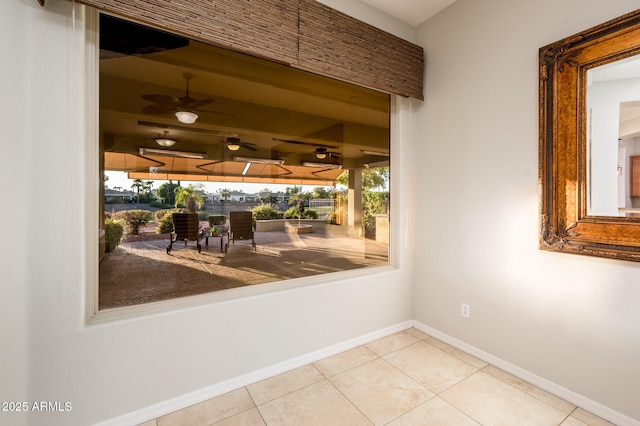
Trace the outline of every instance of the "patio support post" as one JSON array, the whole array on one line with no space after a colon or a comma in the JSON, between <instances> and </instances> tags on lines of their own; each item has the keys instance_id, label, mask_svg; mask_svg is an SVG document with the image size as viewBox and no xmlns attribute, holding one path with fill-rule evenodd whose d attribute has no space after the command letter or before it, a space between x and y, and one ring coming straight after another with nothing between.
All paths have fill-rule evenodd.
<instances>
[{"instance_id":1,"label":"patio support post","mask_svg":"<svg viewBox=\"0 0 640 426\"><path fill-rule=\"evenodd\" d=\"M362 237L362 173L361 169L350 169L348 176L348 235L354 237Z\"/></svg>"}]
</instances>

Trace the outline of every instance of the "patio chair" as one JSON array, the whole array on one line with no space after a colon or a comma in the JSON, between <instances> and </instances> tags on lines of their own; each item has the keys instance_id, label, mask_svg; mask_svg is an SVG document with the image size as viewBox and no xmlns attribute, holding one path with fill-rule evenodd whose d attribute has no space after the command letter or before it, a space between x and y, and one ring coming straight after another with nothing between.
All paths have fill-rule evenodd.
<instances>
[{"instance_id":1,"label":"patio chair","mask_svg":"<svg viewBox=\"0 0 640 426\"><path fill-rule=\"evenodd\" d=\"M227 241L225 247L225 252L227 252L229 245L230 240L235 244L235 240L251 240L254 250L256 250L256 245L254 237L253 219L251 211L231 211L229 214L229 227Z\"/></svg>"},{"instance_id":2,"label":"patio chair","mask_svg":"<svg viewBox=\"0 0 640 426\"><path fill-rule=\"evenodd\" d=\"M208 248L208 234L206 230L200 226L197 213L173 213L172 218L174 231L170 235L170 242L166 249L167 254L170 254L174 242L183 241L186 247L188 241L195 241L199 254L201 251L201 247L200 240L205 239L205 244Z\"/></svg>"}]
</instances>

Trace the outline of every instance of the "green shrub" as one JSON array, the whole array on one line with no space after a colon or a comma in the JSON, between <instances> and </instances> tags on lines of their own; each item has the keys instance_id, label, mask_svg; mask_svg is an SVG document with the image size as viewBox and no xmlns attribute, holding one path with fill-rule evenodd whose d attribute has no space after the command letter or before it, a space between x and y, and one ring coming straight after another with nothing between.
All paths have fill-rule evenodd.
<instances>
[{"instance_id":1,"label":"green shrub","mask_svg":"<svg viewBox=\"0 0 640 426\"><path fill-rule=\"evenodd\" d=\"M276 207L271 204L266 204L262 203L260 205L248 210L252 212L253 226L256 227L256 220L266 220L283 219L283 213L279 211Z\"/></svg>"},{"instance_id":2,"label":"green shrub","mask_svg":"<svg viewBox=\"0 0 640 426\"><path fill-rule=\"evenodd\" d=\"M300 211L298 207L297 206L295 207L291 207L284 212L283 217L283 218L288 219L296 218L297 219L300 215Z\"/></svg>"},{"instance_id":3,"label":"green shrub","mask_svg":"<svg viewBox=\"0 0 640 426\"><path fill-rule=\"evenodd\" d=\"M299 208L296 206L290 208L284 213L283 217L286 219L317 219L318 217L317 213L313 210L306 209L301 213Z\"/></svg>"},{"instance_id":4,"label":"green shrub","mask_svg":"<svg viewBox=\"0 0 640 426\"><path fill-rule=\"evenodd\" d=\"M164 234L172 232L173 228L172 217L174 213L187 213L186 209L176 208L172 209L164 210L162 214L160 215L160 219L157 219L158 224L156 229L156 233L160 234Z\"/></svg>"},{"instance_id":5,"label":"green shrub","mask_svg":"<svg viewBox=\"0 0 640 426\"><path fill-rule=\"evenodd\" d=\"M208 212L205 210L200 210L196 212L198 216L198 220L201 221L209 220L208 219Z\"/></svg>"},{"instance_id":6,"label":"green shrub","mask_svg":"<svg viewBox=\"0 0 640 426\"><path fill-rule=\"evenodd\" d=\"M167 213L173 210L172 208L164 208L166 209L161 209L154 212L154 217L156 222L160 222L166 213Z\"/></svg>"},{"instance_id":7,"label":"green shrub","mask_svg":"<svg viewBox=\"0 0 640 426\"><path fill-rule=\"evenodd\" d=\"M124 232L124 227L119 221L110 219L106 219L104 224L105 236L105 250L108 252L114 250L120 243L122 239Z\"/></svg>"},{"instance_id":8,"label":"green shrub","mask_svg":"<svg viewBox=\"0 0 640 426\"><path fill-rule=\"evenodd\" d=\"M116 219L120 220L125 224L128 233L134 235L138 235L139 227L147 224L153 220L153 213L147 210L135 209L137 210L127 210L121 211L115 214Z\"/></svg>"},{"instance_id":9,"label":"green shrub","mask_svg":"<svg viewBox=\"0 0 640 426\"><path fill-rule=\"evenodd\" d=\"M252 212L254 220L266 220L283 219L283 213L281 212L271 204L261 204L257 206L250 210Z\"/></svg>"},{"instance_id":10,"label":"green shrub","mask_svg":"<svg viewBox=\"0 0 640 426\"><path fill-rule=\"evenodd\" d=\"M227 220L227 216L222 214L217 214L215 215L211 215L207 216L207 220L212 228L216 225L221 225L225 224Z\"/></svg>"}]
</instances>

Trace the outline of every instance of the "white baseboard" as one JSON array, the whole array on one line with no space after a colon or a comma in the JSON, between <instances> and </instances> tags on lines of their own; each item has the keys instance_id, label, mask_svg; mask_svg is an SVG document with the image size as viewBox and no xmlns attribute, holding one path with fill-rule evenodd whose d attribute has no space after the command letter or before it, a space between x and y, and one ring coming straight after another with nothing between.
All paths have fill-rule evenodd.
<instances>
[{"instance_id":1,"label":"white baseboard","mask_svg":"<svg viewBox=\"0 0 640 426\"><path fill-rule=\"evenodd\" d=\"M354 348L400 331L413 327L415 323L411 320L380 330L328 347L261 369L213 385L133 412L98 423L97 426L111 426L136 425L187 407L254 383L320 360Z\"/></svg>"},{"instance_id":2,"label":"white baseboard","mask_svg":"<svg viewBox=\"0 0 640 426\"><path fill-rule=\"evenodd\" d=\"M511 363L486 352L417 321L413 321L413 327L430 335L452 346L478 358L550 393L559 397L583 409L619 426L640 426L640 421L633 419L610 408L537 375L529 371L523 369Z\"/></svg>"}]
</instances>

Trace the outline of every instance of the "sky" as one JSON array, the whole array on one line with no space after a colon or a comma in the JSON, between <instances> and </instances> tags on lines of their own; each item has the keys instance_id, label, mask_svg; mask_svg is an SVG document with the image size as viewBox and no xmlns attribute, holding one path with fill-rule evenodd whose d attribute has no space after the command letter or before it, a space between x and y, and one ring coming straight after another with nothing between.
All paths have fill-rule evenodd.
<instances>
[{"instance_id":1,"label":"sky","mask_svg":"<svg viewBox=\"0 0 640 426\"><path fill-rule=\"evenodd\" d=\"M284 192L287 187L291 187L294 185L287 185L256 183L258 184L225 182L218 183L214 182L197 182L181 181L181 186L186 186L190 183L195 185L202 184L206 192L211 193L215 193L224 188L234 191L242 191L250 194L257 193L266 188L270 189L273 192ZM127 174L123 172L106 171L105 175L109 177L109 180L105 182L106 186L111 189L119 187L123 190L134 191L131 187L133 180L127 178ZM162 184L168 182L163 180L153 180L153 189L157 189ZM308 186L303 184L303 191L311 191L319 185Z\"/></svg>"}]
</instances>

